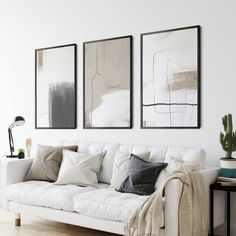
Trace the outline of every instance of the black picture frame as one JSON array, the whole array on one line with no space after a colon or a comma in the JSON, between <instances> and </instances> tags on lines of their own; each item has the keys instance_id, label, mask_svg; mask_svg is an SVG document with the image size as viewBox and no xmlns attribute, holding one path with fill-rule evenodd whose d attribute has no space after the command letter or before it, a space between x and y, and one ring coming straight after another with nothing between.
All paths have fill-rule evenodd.
<instances>
[{"instance_id":1,"label":"black picture frame","mask_svg":"<svg viewBox=\"0 0 236 236\"><path fill-rule=\"evenodd\" d=\"M140 79L141 83L140 88L140 122L141 120L140 127L142 129L199 129L201 126L201 29L200 25L193 25L195 26L191 26L178 28L171 29L152 32L144 33L140 34L140 46L141 44L140 51ZM160 126L144 126L144 117L143 112L144 104L143 99L144 101L143 89L144 77L143 73L144 73L143 63L144 57L143 59L144 49L144 37L147 37L151 35L151 36L155 34L170 33L175 31L190 30L195 28L196 32L196 52L197 60L196 58L197 66L197 93L197 106L196 125L192 126L166 126L168 125Z\"/></svg>"},{"instance_id":2,"label":"black picture frame","mask_svg":"<svg viewBox=\"0 0 236 236\"><path fill-rule=\"evenodd\" d=\"M73 43L72 44L68 44L49 47L47 47L35 49L35 129L76 129L77 127L77 44ZM72 112L72 113L69 120L70 120L71 124L67 125L68 124L56 125L47 125L49 126L42 125L42 126L38 124L38 105L37 105L40 98L38 96L38 86L39 88L38 81L38 56L37 56L39 52L47 51L66 48L67 47L72 47L73 55L73 60L72 58L73 64L73 68L70 73L73 73L73 82L72 93L73 94L69 95L71 100L72 97L72 104L70 108ZM61 113L62 116L67 115L69 114L65 111ZM64 116L64 120L68 120ZM68 95L68 90L67 93ZM64 108L66 107L65 105Z\"/></svg>"},{"instance_id":3,"label":"black picture frame","mask_svg":"<svg viewBox=\"0 0 236 236\"><path fill-rule=\"evenodd\" d=\"M102 39L90 41L87 41L83 43L83 128L86 129L132 129L133 127L133 37L132 35L129 35L125 36L117 37ZM130 56L129 61L130 61L129 65L130 69L129 76L129 104L130 109L129 110L129 126L90 126L86 125L86 45L97 43L105 42L110 41L119 40L122 39L129 39L130 45L129 52Z\"/></svg>"}]
</instances>

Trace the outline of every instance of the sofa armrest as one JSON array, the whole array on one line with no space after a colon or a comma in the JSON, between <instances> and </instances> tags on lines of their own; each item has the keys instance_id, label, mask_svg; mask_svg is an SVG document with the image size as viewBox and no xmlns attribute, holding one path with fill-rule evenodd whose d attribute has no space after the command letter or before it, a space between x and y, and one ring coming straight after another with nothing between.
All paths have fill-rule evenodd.
<instances>
[{"instance_id":1,"label":"sofa armrest","mask_svg":"<svg viewBox=\"0 0 236 236\"><path fill-rule=\"evenodd\" d=\"M178 223L179 205L181 197L182 192L183 184L179 179L173 179L169 182L168 182L165 188L165 236L178 236ZM209 188L210 184L214 183L218 175L219 169L220 168L214 167L208 167L206 168L198 171L203 175L205 186L206 186L207 194L208 200L209 198ZM219 220L222 222L223 218Z\"/></svg>"},{"instance_id":2,"label":"sofa armrest","mask_svg":"<svg viewBox=\"0 0 236 236\"><path fill-rule=\"evenodd\" d=\"M165 188L165 236L178 236L178 220L179 204L182 192L183 184L179 179L171 179L167 184Z\"/></svg>"},{"instance_id":3,"label":"sofa armrest","mask_svg":"<svg viewBox=\"0 0 236 236\"><path fill-rule=\"evenodd\" d=\"M224 223L225 219L225 205L223 204L225 201L224 197L225 199L224 192L222 191L216 191L214 195L214 206L215 204L214 211L214 227L216 227ZM207 195L208 203L209 205L209 192L210 194L209 187L210 185L215 182L217 177L219 173L220 168L218 167L205 167L205 169L199 171L203 176L205 184L207 191ZM210 210L210 205L209 208Z\"/></svg>"},{"instance_id":4,"label":"sofa armrest","mask_svg":"<svg viewBox=\"0 0 236 236\"><path fill-rule=\"evenodd\" d=\"M25 176L30 168L32 164L33 160L32 158L24 159L8 159L4 158L2 161L2 164L1 169L2 167L1 174L1 183L2 201L2 205L4 209L8 209L8 202L6 197L7 187L9 185L16 183L22 182Z\"/></svg>"}]
</instances>

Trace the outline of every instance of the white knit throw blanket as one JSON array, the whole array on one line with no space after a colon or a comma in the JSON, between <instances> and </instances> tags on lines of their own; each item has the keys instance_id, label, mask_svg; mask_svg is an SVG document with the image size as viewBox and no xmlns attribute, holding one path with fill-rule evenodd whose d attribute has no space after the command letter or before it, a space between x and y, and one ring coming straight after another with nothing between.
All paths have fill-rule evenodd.
<instances>
[{"instance_id":1,"label":"white knit throw blanket","mask_svg":"<svg viewBox=\"0 0 236 236\"><path fill-rule=\"evenodd\" d=\"M180 201L179 210L179 228L178 236L208 236L208 207L206 193L206 189L204 183L203 177L197 172L191 172L179 173L179 172L171 175L165 179L159 188L133 213L128 224L126 224L125 231L125 236L158 236L161 227L163 203L162 198L166 184L173 179L179 179L183 184L182 192ZM175 196L173 196L174 201Z\"/></svg>"}]
</instances>

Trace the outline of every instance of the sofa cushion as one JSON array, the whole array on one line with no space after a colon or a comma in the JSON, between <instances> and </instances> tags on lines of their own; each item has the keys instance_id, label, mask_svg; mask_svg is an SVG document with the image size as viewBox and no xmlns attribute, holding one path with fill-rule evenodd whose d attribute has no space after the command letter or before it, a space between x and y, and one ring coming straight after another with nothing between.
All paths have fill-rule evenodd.
<instances>
[{"instance_id":1,"label":"sofa cushion","mask_svg":"<svg viewBox=\"0 0 236 236\"><path fill-rule=\"evenodd\" d=\"M80 153L69 151L64 149L63 152L63 158L58 177L57 181L54 183L59 185L62 184L72 184L84 186L94 186L98 184L98 172L99 172L103 156L104 156L104 152L96 153L98 154L84 153Z\"/></svg>"},{"instance_id":2,"label":"sofa cushion","mask_svg":"<svg viewBox=\"0 0 236 236\"><path fill-rule=\"evenodd\" d=\"M39 206L48 207L56 209L60 209L70 211L74 211L73 206L73 197L80 193L88 192L96 189L93 187L83 187L72 185L66 185L60 186L49 182L41 181L26 181L28 182L23 182L15 184L9 185L7 189L7 199L20 203L31 205Z\"/></svg>"},{"instance_id":3,"label":"sofa cushion","mask_svg":"<svg viewBox=\"0 0 236 236\"><path fill-rule=\"evenodd\" d=\"M122 193L118 192L112 188L105 188L107 189L102 189L87 193L83 193L79 194L74 197L74 210L81 214L98 218L110 220L119 221L127 223L132 215L133 210L142 204L149 196L142 196L129 193Z\"/></svg>"},{"instance_id":4,"label":"sofa cushion","mask_svg":"<svg viewBox=\"0 0 236 236\"><path fill-rule=\"evenodd\" d=\"M38 145L37 148L37 153L32 165L25 178L25 180L35 180L48 181L53 182L57 180L58 174L62 159L62 153L63 149L66 149L72 151L77 151L78 147L79 146L73 145L75 146L64 146L54 147L50 146Z\"/></svg>"},{"instance_id":5,"label":"sofa cushion","mask_svg":"<svg viewBox=\"0 0 236 236\"><path fill-rule=\"evenodd\" d=\"M92 153L105 152L105 154L102 161L100 173L98 178L99 182L110 184L110 182L112 174L113 164L116 151L119 147L119 143L112 143L92 142L85 142L67 141L63 141L62 140L61 145L78 145L79 152L87 152Z\"/></svg>"},{"instance_id":6,"label":"sofa cushion","mask_svg":"<svg viewBox=\"0 0 236 236\"><path fill-rule=\"evenodd\" d=\"M122 153L132 153L136 155L140 153L150 151L151 153L149 161L153 163L162 162L169 156L181 161L187 162L191 162L199 165L199 168L202 169L204 165L205 161L205 152L201 149L197 148L179 147L158 146L142 145L131 145L115 143L95 142L85 142L77 141L65 140L60 142L60 145L78 145L80 152L87 152L94 153L102 151L106 151L106 154L103 159L101 167L101 171L99 177L99 182L102 182L110 184L112 174L114 158L117 150Z\"/></svg>"},{"instance_id":7,"label":"sofa cushion","mask_svg":"<svg viewBox=\"0 0 236 236\"><path fill-rule=\"evenodd\" d=\"M126 179L121 183L121 185L118 190L119 192L132 193L142 195L148 195L152 194L155 190L154 186L161 171L163 169L169 164L165 163L155 163L155 164L145 161L141 159L137 156L131 153L131 157L129 161L128 171Z\"/></svg>"},{"instance_id":8,"label":"sofa cushion","mask_svg":"<svg viewBox=\"0 0 236 236\"><path fill-rule=\"evenodd\" d=\"M113 167L113 171L112 175L111 182L110 186L118 190L122 182L126 179L127 175L129 162L131 155L131 153L124 153L117 151L115 157ZM148 161L150 156L150 150L149 152L145 152L137 154L137 156L143 160Z\"/></svg>"}]
</instances>

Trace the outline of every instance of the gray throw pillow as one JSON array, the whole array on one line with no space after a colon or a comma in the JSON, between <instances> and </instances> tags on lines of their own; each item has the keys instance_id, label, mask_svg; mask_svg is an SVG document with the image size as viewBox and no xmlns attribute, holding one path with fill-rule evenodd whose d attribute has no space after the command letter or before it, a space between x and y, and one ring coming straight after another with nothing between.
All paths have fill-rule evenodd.
<instances>
[{"instance_id":1,"label":"gray throw pillow","mask_svg":"<svg viewBox=\"0 0 236 236\"><path fill-rule=\"evenodd\" d=\"M131 157L129 161L128 171L128 175L124 181L122 182L120 187L117 191L121 192L138 194L141 195L148 195L152 194L155 190L155 183L162 169L166 167L169 164L165 163L158 163L154 164L143 160L131 153Z\"/></svg>"},{"instance_id":2,"label":"gray throw pillow","mask_svg":"<svg viewBox=\"0 0 236 236\"><path fill-rule=\"evenodd\" d=\"M31 180L35 180L46 181L55 182L57 179L60 167L62 160L62 155L63 149L69 150L72 151L77 151L78 147L79 146L61 146L57 147L38 145L37 148L37 153L33 161L33 163L28 173L24 179L26 181Z\"/></svg>"}]
</instances>

